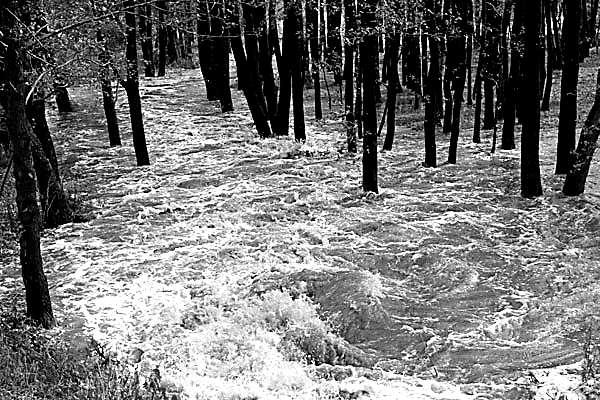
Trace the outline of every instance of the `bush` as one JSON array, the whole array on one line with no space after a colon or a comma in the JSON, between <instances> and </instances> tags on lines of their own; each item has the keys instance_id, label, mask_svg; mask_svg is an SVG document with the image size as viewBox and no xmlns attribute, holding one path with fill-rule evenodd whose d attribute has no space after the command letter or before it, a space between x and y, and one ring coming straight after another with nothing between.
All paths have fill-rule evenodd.
<instances>
[{"instance_id":1,"label":"bush","mask_svg":"<svg viewBox=\"0 0 600 400\"><path fill-rule=\"evenodd\" d=\"M68 338L56 331L45 331L34 326L15 312L4 313L0 317L0 399L7 400L67 399L106 400L126 400L167 399L166 394L160 387L160 375L156 369L147 380L144 387L140 387L136 368L119 362L104 352L103 348L85 337L71 334Z\"/></svg>"}]
</instances>

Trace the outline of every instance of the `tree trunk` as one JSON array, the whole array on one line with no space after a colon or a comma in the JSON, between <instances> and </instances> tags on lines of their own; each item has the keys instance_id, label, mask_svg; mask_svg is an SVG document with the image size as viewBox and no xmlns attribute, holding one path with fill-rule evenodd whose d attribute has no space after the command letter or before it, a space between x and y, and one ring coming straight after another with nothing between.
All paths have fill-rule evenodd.
<instances>
[{"instance_id":1,"label":"tree trunk","mask_svg":"<svg viewBox=\"0 0 600 400\"><path fill-rule=\"evenodd\" d=\"M217 53L219 50L215 42L216 38L211 31L211 22L220 22L216 19L212 21L212 15L217 4L204 0L198 3L198 19L196 25L196 31L198 34L198 58L200 62L200 70L204 79L204 85L206 88L206 96L207 100L212 101L219 100L218 89L218 83L216 67L217 61Z\"/></svg>"},{"instance_id":2,"label":"tree trunk","mask_svg":"<svg viewBox=\"0 0 600 400\"><path fill-rule=\"evenodd\" d=\"M377 158L377 125L376 94L375 87L377 78L375 69L378 59L378 37L376 31L377 22L376 13L378 2L377 0L369 0L362 4L361 17L361 21L366 29L366 33L361 44L361 68L363 79L364 95L363 104L364 112L363 161L363 180L362 184L364 192L371 192L378 193Z\"/></svg>"},{"instance_id":3,"label":"tree trunk","mask_svg":"<svg viewBox=\"0 0 600 400\"><path fill-rule=\"evenodd\" d=\"M277 111L277 105L278 87L276 86L272 64L273 57L272 46L269 42L269 34L268 17L266 8L261 5L258 10L260 14L261 18L259 23L260 27L259 45L260 71L263 81L263 85L262 89L266 100L269 118L272 123L275 119Z\"/></svg>"},{"instance_id":4,"label":"tree trunk","mask_svg":"<svg viewBox=\"0 0 600 400\"><path fill-rule=\"evenodd\" d=\"M485 57L484 56L483 52L480 52L478 64L476 72L475 83L474 87L475 99L474 119L473 132L473 143L481 143L481 137L480 133L481 127L482 101L482 78L481 74L482 64Z\"/></svg>"},{"instance_id":5,"label":"tree trunk","mask_svg":"<svg viewBox=\"0 0 600 400\"><path fill-rule=\"evenodd\" d=\"M294 19L294 38L293 53L289 55L292 60L291 71L294 121L294 135L296 141L303 142L306 140L304 115L304 98L303 94L304 86L304 41L304 34L302 12L302 0L293 0L292 3Z\"/></svg>"},{"instance_id":6,"label":"tree trunk","mask_svg":"<svg viewBox=\"0 0 600 400\"><path fill-rule=\"evenodd\" d=\"M514 10L514 22L511 37L513 38L511 42L511 54L509 75L505 82L503 105L503 118L504 122L501 140L501 149L506 150L511 150L515 148L514 132L516 117L516 113L517 91L520 84L521 55L519 49L518 38L522 36L523 22L523 16L520 7L515 3Z\"/></svg>"},{"instance_id":7,"label":"tree trunk","mask_svg":"<svg viewBox=\"0 0 600 400\"><path fill-rule=\"evenodd\" d=\"M124 8L129 10L125 12L125 19L127 30L127 44L126 49L127 71L127 80L122 82L127 94L130 112L130 117L132 128L133 143L138 166L150 165L147 149L143 121L141 102L139 90L138 64L136 36L137 38L136 25L136 18L135 13L132 9L134 5L134 0L125 0L123 4Z\"/></svg>"},{"instance_id":8,"label":"tree trunk","mask_svg":"<svg viewBox=\"0 0 600 400\"><path fill-rule=\"evenodd\" d=\"M544 13L546 24L547 59L547 70L541 109L541 111L549 111L550 107L550 100L553 82L553 77L555 53L555 48L553 39L552 28L551 7L550 2L544 2Z\"/></svg>"},{"instance_id":9,"label":"tree trunk","mask_svg":"<svg viewBox=\"0 0 600 400\"><path fill-rule=\"evenodd\" d=\"M388 47L389 54L388 58L389 62L387 66L388 83L387 100L386 98L387 118L387 129L383 149L388 151L392 149L395 132L396 108L397 94L399 90L400 86L398 71L399 54L400 44L400 35L396 33L394 28L389 28L392 30L388 35L389 46Z\"/></svg>"},{"instance_id":10,"label":"tree trunk","mask_svg":"<svg viewBox=\"0 0 600 400\"><path fill-rule=\"evenodd\" d=\"M3 70L0 76L7 89L4 106L6 110L8 135L13 151L13 173L15 181L17 207L20 232L20 258L22 273L26 294L27 314L32 320L46 328L50 328L55 324L47 282L43 267L40 244L40 232L41 216L36 197L36 184L33 166L30 139L33 135L27 119L25 105L25 96L26 90L21 53L22 43L12 36L18 32L15 28L13 15L21 15L14 1L9 1L0 12L0 26L3 36L4 49Z\"/></svg>"},{"instance_id":11,"label":"tree trunk","mask_svg":"<svg viewBox=\"0 0 600 400\"><path fill-rule=\"evenodd\" d=\"M57 75L54 80L53 84L55 99L58 110L61 113L67 113L73 111L71 100L67 88L67 81L65 77L61 75Z\"/></svg>"},{"instance_id":12,"label":"tree trunk","mask_svg":"<svg viewBox=\"0 0 600 400\"><path fill-rule=\"evenodd\" d=\"M522 127L521 150L521 193L523 197L528 198L540 196L542 192L539 161L540 100L539 96L540 90L540 82L539 69L541 61L538 50L540 45L542 0L530 0L527 5L521 3L517 5L524 21L524 32L522 44L524 50L520 98L523 113L521 117Z\"/></svg>"},{"instance_id":13,"label":"tree trunk","mask_svg":"<svg viewBox=\"0 0 600 400\"><path fill-rule=\"evenodd\" d=\"M295 18L293 12L293 6L291 3L296 0L284 0L284 13L282 47L282 55L279 73L280 85L279 98L277 110L277 122L274 127L275 135L283 135L287 136L289 133L289 114L291 99L292 88L291 83L292 79L291 62L290 56L294 51L294 37L295 33L294 26L294 22Z\"/></svg>"},{"instance_id":14,"label":"tree trunk","mask_svg":"<svg viewBox=\"0 0 600 400\"><path fill-rule=\"evenodd\" d=\"M160 77L165 76L166 70L166 58L167 36L166 18L166 14L168 10L167 2L163 0L161 1L157 1L157 6L159 10L158 42L159 51L158 62L158 69L157 76Z\"/></svg>"},{"instance_id":15,"label":"tree trunk","mask_svg":"<svg viewBox=\"0 0 600 400\"><path fill-rule=\"evenodd\" d=\"M268 123L268 113L266 101L262 89L262 82L259 70L259 52L258 48L259 22L260 16L255 2L251 3L242 3L243 17L246 23L244 35L246 54L246 74L247 80L245 81L246 91L246 98L254 120L258 134L262 137L269 137L272 135L270 127Z\"/></svg>"},{"instance_id":16,"label":"tree trunk","mask_svg":"<svg viewBox=\"0 0 600 400\"><path fill-rule=\"evenodd\" d=\"M318 37L319 28L318 25L318 17L319 13L317 1L315 0L310 0L306 2L307 39L309 44L310 54L312 62L311 68L314 92L315 112L315 119L320 120L323 118L322 113L321 90L320 81L320 55Z\"/></svg>"},{"instance_id":17,"label":"tree trunk","mask_svg":"<svg viewBox=\"0 0 600 400\"><path fill-rule=\"evenodd\" d=\"M99 78L103 100L103 104L106 120L110 146L120 146L121 144L118 122L115 106L115 101L112 88L111 71L111 59L104 36L99 28L97 31L97 42L101 49L98 59L99 59Z\"/></svg>"},{"instance_id":18,"label":"tree trunk","mask_svg":"<svg viewBox=\"0 0 600 400\"><path fill-rule=\"evenodd\" d=\"M349 153L357 153L357 143L354 108L354 50L356 43L356 29L355 6L354 0L344 0L345 22L345 42L344 46L345 60L344 69L345 91L344 96L347 148Z\"/></svg>"},{"instance_id":19,"label":"tree trunk","mask_svg":"<svg viewBox=\"0 0 600 400\"><path fill-rule=\"evenodd\" d=\"M35 137L29 138L32 142L32 150L38 185L44 225L51 228L73 221L73 213L67 196L63 188L55 149L45 116L45 102L43 93L36 93L25 108Z\"/></svg>"},{"instance_id":20,"label":"tree trunk","mask_svg":"<svg viewBox=\"0 0 600 400\"><path fill-rule=\"evenodd\" d=\"M425 4L428 13L425 21L429 45L430 63L424 87L424 101L425 105L424 126L425 156L424 167L437 167L436 140L436 124L438 120L438 105L435 103L442 102L442 98L438 94L441 83L440 58L439 41L437 36L439 32L437 21L439 10L439 0L427 0Z\"/></svg>"},{"instance_id":21,"label":"tree trunk","mask_svg":"<svg viewBox=\"0 0 600 400\"><path fill-rule=\"evenodd\" d=\"M233 106L230 87L229 61L230 45L229 39L227 36L227 29L224 20L224 8L222 4L218 3L213 5L211 16L211 31L213 47L212 50L212 55L214 63L211 73L214 87L214 91L220 102L221 112L229 112L234 110Z\"/></svg>"},{"instance_id":22,"label":"tree trunk","mask_svg":"<svg viewBox=\"0 0 600 400\"><path fill-rule=\"evenodd\" d=\"M139 6L139 13L138 20L141 39L141 44L144 63L144 72L146 77L154 77L155 73L152 34L152 6L148 4L144 6Z\"/></svg>"},{"instance_id":23,"label":"tree trunk","mask_svg":"<svg viewBox=\"0 0 600 400\"><path fill-rule=\"evenodd\" d=\"M563 194L570 196L575 196L583 193L585 189L585 185L593 156L597 147L597 143L600 132L600 70L598 70L596 88L595 100L582 129L576 150L572 154L572 162L568 171L563 188Z\"/></svg>"},{"instance_id":24,"label":"tree trunk","mask_svg":"<svg viewBox=\"0 0 600 400\"><path fill-rule=\"evenodd\" d=\"M564 58L561 83L561 95L557 149L556 174L566 174L570 169L570 158L571 152L575 147L576 126L577 118L577 91L579 67L579 44L580 0L565 0L564 5L563 39L564 41Z\"/></svg>"}]
</instances>

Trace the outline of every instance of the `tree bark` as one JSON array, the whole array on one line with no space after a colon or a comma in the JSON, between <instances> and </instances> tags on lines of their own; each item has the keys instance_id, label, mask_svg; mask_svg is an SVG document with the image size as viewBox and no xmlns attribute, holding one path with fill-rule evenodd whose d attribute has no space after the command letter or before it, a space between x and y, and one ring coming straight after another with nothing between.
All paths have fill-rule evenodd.
<instances>
[{"instance_id":1,"label":"tree bark","mask_svg":"<svg viewBox=\"0 0 600 400\"><path fill-rule=\"evenodd\" d=\"M158 48L159 52L158 59L158 69L157 76L160 77L165 76L166 71L166 67L167 53L166 54L167 40L166 13L168 12L167 2L164 0L161 1L157 1L157 6L159 10L158 42Z\"/></svg>"},{"instance_id":2,"label":"tree bark","mask_svg":"<svg viewBox=\"0 0 600 400\"><path fill-rule=\"evenodd\" d=\"M354 0L344 0L345 22L345 39L344 48L345 60L344 69L345 91L344 95L345 113L347 149L349 153L357 153L357 142L355 121L354 106L354 51L356 44L356 21L355 4Z\"/></svg>"},{"instance_id":3,"label":"tree bark","mask_svg":"<svg viewBox=\"0 0 600 400\"><path fill-rule=\"evenodd\" d=\"M563 41L564 39L564 58L562 71L561 88L561 95L557 149L556 174L565 174L570 170L571 152L575 148L575 144L577 113L577 91L579 68L579 49L580 0L564 0Z\"/></svg>"},{"instance_id":4,"label":"tree bark","mask_svg":"<svg viewBox=\"0 0 600 400\"><path fill-rule=\"evenodd\" d=\"M152 5L150 4L139 6L139 13L138 18L141 40L141 44L144 63L144 72L146 77L155 77L154 55L153 48L152 31L153 27L152 22Z\"/></svg>"},{"instance_id":5,"label":"tree bark","mask_svg":"<svg viewBox=\"0 0 600 400\"><path fill-rule=\"evenodd\" d=\"M43 267L40 244L40 234L41 216L36 197L36 184L32 158L30 138L33 134L26 115L25 102L26 85L23 70L22 52L25 44L12 35L18 34L14 21L14 15L21 16L20 4L13 0L9 0L0 11L0 29L3 35L3 70L0 75L1 79L7 90L3 105L6 111L8 135L13 152L13 173L15 181L17 207L20 232L20 259L26 295L27 314L32 320L46 328L50 328L55 324L47 282Z\"/></svg>"},{"instance_id":6,"label":"tree bark","mask_svg":"<svg viewBox=\"0 0 600 400\"><path fill-rule=\"evenodd\" d=\"M101 88L103 100L103 108L105 114L110 147L121 146L121 141L117 116L115 106L115 101L112 88L111 71L111 57L102 31L98 28L97 33L97 42L101 49L98 59L99 61L99 65L98 76Z\"/></svg>"},{"instance_id":7,"label":"tree bark","mask_svg":"<svg viewBox=\"0 0 600 400\"><path fill-rule=\"evenodd\" d=\"M375 67L378 60L378 37L376 31L377 22L376 13L378 2L377 0L367 0L362 4L361 17L361 21L366 29L366 33L361 44L361 66L364 88L363 108L364 118L363 151L363 179L362 184L364 192L371 192L378 193L378 179L377 172L378 168L377 151L377 120L376 99L377 95L375 89L377 77Z\"/></svg>"},{"instance_id":8,"label":"tree bark","mask_svg":"<svg viewBox=\"0 0 600 400\"><path fill-rule=\"evenodd\" d=\"M522 90L520 94L522 114L521 118L522 126L521 151L521 193L523 197L528 198L540 196L542 192L539 161L540 102L540 79L539 70L541 62L539 50L540 45L542 0L530 0L526 5L522 3L517 4L524 21L524 31L522 43L523 47Z\"/></svg>"},{"instance_id":9,"label":"tree bark","mask_svg":"<svg viewBox=\"0 0 600 400\"><path fill-rule=\"evenodd\" d=\"M383 150L390 150L392 149L395 132L396 107L397 95L400 88L398 69L400 42L400 35L396 33L394 28L389 28L393 31L388 33L388 38L389 44L388 49L389 53L387 69L388 85L388 89L386 102L387 112L387 127Z\"/></svg>"},{"instance_id":10,"label":"tree bark","mask_svg":"<svg viewBox=\"0 0 600 400\"><path fill-rule=\"evenodd\" d=\"M594 102L581 131L578 144L576 149L572 154L572 161L563 186L563 194L570 196L575 196L583 193L585 189L585 185L591 164L597 145L598 138L600 134L600 71L599 69L597 75L596 92Z\"/></svg>"},{"instance_id":11,"label":"tree bark","mask_svg":"<svg viewBox=\"0 0 600 400\"><path fill-rule=\"evenodd\" d=\"M125 0L123 4L124 8L129 10L125 12L125 19L127 31L126 59L127 63L127 80L121 82L126 91L128 99L133 141L137 164L139 166L150 165L147 149L144 128L141 102L139 90L139 79L138 72L136 18L135 13L132 9L134 5L134 0Z\"/></svg>"}]
</instances>

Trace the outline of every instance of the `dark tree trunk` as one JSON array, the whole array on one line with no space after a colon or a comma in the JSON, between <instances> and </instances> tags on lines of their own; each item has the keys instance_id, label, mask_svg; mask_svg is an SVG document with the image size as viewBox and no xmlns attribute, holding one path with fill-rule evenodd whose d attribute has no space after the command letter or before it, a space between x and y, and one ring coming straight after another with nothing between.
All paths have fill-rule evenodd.
<instances>
[{"instance_id":1,"label":"dark tree trunk","mask_svg":"<svg viewBox=\"0 0 600 400\"><path fill-rule=\"evenodd\" d=\"M398 66L400 45L400 35L394 31L396 30L392 28L392 32L389 32L388 37L389 44L388 49L389 53L387 69L388 81L388 87L386 103L387 113L387 128L386 135L383 147L384 150L391 150L392 148L395 133L396 107L397 96L400 86Z\"/></svg>"},{"instance_id":2,"label":"dark tree trunk","mask_svg":"<svg viewBox=\"0 0 600 400\"><path fill-rule=\"evenodd\" d=\"M541 107L541 111L549 111L550 107L550 101L553 82L553 77L555 53L555 48L553 39L552 28L551 6L550 2L544 2L544 15L546 23L547 62L547 70L543 96Z\"/></svg>"},{"instance_id":3,"label":"dark tree trunk","mask_svg":"<svg viewBox=\"0 0 600 400\"><path fill-rule=\"evenodd\" d=\"M345 42L344 46L345 58L344 70L345 90L344 96L346 129L347 147L349 153L357 153L357 142L355 122L354 105L354 51L356 43L356 21L355 4L354 0L344 0L345 22Z\"/></svg>"},{"instance_id":4,"label":"dark tree trunk","mask_svg":"<svg viewBox=\"0 0 600 400\"><path fill-rule=\"evenodd\" d=\"M592 0L590 11L588 27L588 31L590 39L590 44L593 46L597 46L596 36L597 28L597 19L599 0Z\"/></svg>"},{"instance_id":5,"label":"dark tree trunk","mask_svg":"<svg viewBox=\"0 0 600 400\"><path fill-rule=\"evenodd\" d=\"M73 213L67 196L64 191L60 177L58 162L54 145L45 116L45 102L43 93L36 93L27 106L26 111L33 130L34 137L30 138L32 142L32 150L37 179L42 210L43 222L46 226L52 228L73 221Z\"/></svg>"},{"instance_id":6,"label":"dark tree trunk","mask_svg":"<svg viewBox=\"0 0 600 400\"><path fill-rule=\"evenodd\" d=\"M583 193L585 189L585 185L593 156L597 147L597 143L600 132L600 69L597 75L596 91L594 103L588 115L581 132L576 150L572 154L572 161L570 169L567 174L563 188L563 194L570 196L575 196Z\"/></svg>"},{"instance_id":7,"label":"dark tree trunk","mask_svg":"<svg viewBox=\"0 0 600 400\"><path fill-rule=\"evenodd\" d=\"M452 121L450 131L450 143L448 157L448 164L455 164L457 159L457 151L460 129L463 95L466 77L466 35L470 33L471 26L467 23L469 13L472 12L471 4L470 0L454 0L449 6L452 15L457 18L458 23L450 33L448 41L448 45L447 68L452 80Z\"/></svg>"},{"instance_id":8,"label":"dark tree trunk","mask_svg":"<svg viewBox=\"0 0 600 400\"><path fill-rule=\"evenodd\" d=\"M115 107L115 99L113 93L111 75L111 58L102 32L99 28L97 31L97 41L101 49L99 56L99 78L103 100L103 104L106 120L110 146L120 146L121 142L117 115Z\"/></svg>"},{"instance_id":9,"label":"dark tree trunk","mask_svg":"<svg viewBox=\"0 0 600 400\"><path fill-rule=\"evenodd\" d=\"M312 62L311 68L314 92L315 110L315 120L322 120L322 106L321 97L320 74L320 55L318 37L318 13L319 13L317 1L313 0L310 0L306 2L307 39L309 43L310 55Z\"/></svg>"},{"instance_id":10,"label":"dark tree trunk","mask_svg":"<svg viewBox=\"0 0 600 400\"><path fill-rule=\"evenodd\" d=\"M325 61L333 73L334 79L334 84L341 85L342 81L342 60L341 56L342 52L341 34L340 30L342 13L342 0L327 0L323 2L326 4L327 14L327 34L326 41L327 45L325 49Z\"/></svg>"},{"instance_id":11,"label":"dark tree trunk","mask_svg":"<svg viewBox=\"0 0 600 400\"><path fill-rule=\"evenodd\" d=\"M469 35L467 38L466 62L467 68L467 103L468 107L473 105L473 99L472 92L473 94L472 79L472 66L473 60L472 62L473 54L473 35ZM478 64L482 63L479 60Z\"/></svg>"},{"instance_id":12,"label":"dark tree trunk","mask_svg":"<svg viewBox=\"0 0 600 400\"><path fill-rule=\"evenodd\" d=\"M55 99L58 111L61 113L67 113L73 111L71 100L67 88L67 82L66 78L61 75L55 77L53 84Z\"/></svg>"},{"instance_id":13,"label":"dark tree trunk","mask_svg":"<svg viewBox=\"0 0 600 400\"><path fill-rule=\"evenodd\" d=\"M215 93L219 100L222 112L229 112L234 110L233 106L230 87L229 63L230 43L227 34L226 26L224 22L224 8L222 4L216 3L211 11L211 31L213 47L212 50L212 55L214 59L214 63L211 72Z\"/></svg>"},{"instance_id":14,"label":"dark tree trunk","mask_svg":"<svg viewBox=\"0 0 600 400\"><path fill-rule=\"evenodd\" d=\"M243 3L243 17L246 23L244 35L246 54L246 71L245 90L246 98L254 120L258 134L262 137L269 137L272 135L268 120L268 113L266 101L262 89L262 80L260 75L259 62L258 36L259 34L259 23L261 16L256 3Z\"/></svg>"},{"instance_id":15,"label":"dark tree trunk","mask_svg":"<svg viewBox=\"0 0 600 400\"><path fill-rule=\"evenodd\" d=\"M152 4L148 4L144 6L139 6L139 13L138 20L141 39L141 44L144 63L144 72L146 77L154 77L155 73L153 48L152 31Z\"/></svg>"},{"instance_id":16,"label":"dark tree trunk","mask_svg":"<svg viewBox=\"0 0 600 400\"><path fill-rule=\"evenodd\" d=\"M279 72L280 85L279 98L277 110L277 122L274 127L275 135L283 135L287 136L289 133L289 114L292 90L291 64L292 60L290 58L291 54L295 51L294 46L294 42L295 28L294 30L295 19L292 2L296 0L285 0L284 5L285 12L283 24L282 55Z\"/></svg>"},{"instance_id":17,"label":"dark tree trunk","mask_svg":"<svg viewBox=\"0 0 600 400\"><path fill-rule=\"evenodd\" d=\"M375 87L377 78L375 66L378 60L378 37L376 31L377 22L376 13L378 2L377 0L368 0L361 4L363 8L361 11L361 22L366 29L366 33L361 44L361 70L363 78L364 90L364 97L363 102L364 112L363 157L362 163L363 165L363 179L362 184L364 192L373 192L378 193L378 179L377 172L378 168L377 151L377 125L376 94Z\"/></svg>"},{"instance_id":18,"label":"dark tree trunk","mask_svg":"<svg viewBox=\"0 0 600 400\"><path fill-rule=\"evenodd\" d=\"M501 23L500 54L501 72L501 76L497 86L497 116L501 119L503 119L503 111L505 92L505 87L508 80L509 72L509 53L508 36L510 28L510 21L512 13L512 0L505 0Z\"/></svg>"},{"instance_id":19,"label":"dark tree trunk","mask_svg":"<svg viewBox=\"0 0 600 400\"><path fill-rule=\"evenodd\" d=\"M177 45L177 30L173 27L171 25L167 25L167 63L170 65L177 63L179 56Z\"/></svg>"},{"instance_id":20,"label":"dark tree trunk","mask_svg":"<svg viewBox=\"0 0 600 400\"><path fill-rule=\"evenodd\" d=\"M223 25L219 24L218 15L213 19L213 14L218 13L218 5L207 0L203 0L198 5L197 33L198 37L198 53L201 72L205 83L207 99L211 101L219 100L220 98L218 91L219 87L217 61L218 56L216 52L221 52L224 50L217 47L216 38L212 31L211 26L216 23L217 29Z\"/></svg>"},{"instance_id":21,"label":"dark tree trunk","mask_svg":"<svg viewBox=\"0 0 600 400\"><path fill-rule=\"evenodd\" d=\"M130 10L125 12L125 19L127 30L127 44L126 49L127 71L127 80L122 82L127 94L130 112L130 117L132 128L133 143L138 166L150 165L147 149L143 121L142 109L139 88L137 49L136 36L137 38L135 12L131 9L134 5L134 0L125 0L123 4L124 8Z\"/></svg>"},{"instance_id":22,"label":"dark tree trunk","mask_svg":"<svg viewBox=\"0 0 600 400\"><path fill-rule=\"evenodd\" d=\"M304 100L303 96L304 84L304 72L303 63L304 45L304 34L302 14L302 0L292 0L294 23L294 38L293 53L289 55L292 61L291 70L293 104L294 124L294 133L296 141L303 142L306 140L304 114Z\"/></svg>"},{"instance_id":23,"label":"dark tree trunk","mask_svg":"<svg viewBox=\"0 0 600 400\"><path fill-rule=\"evenodd\" d=\"M579 67L578 56L579 58L579 35L580 13L581 0L564 0L564 11L563 33L564 47L564 58L561 83L561 94L559 124L557 148L556 174L566 174L570 169L570 158L571 152L575 147L576 128L577 116L577 91Z\"/></svg>"},{"instance_id":24,"label":"dark tree trunk","mask_svg":"<svg viewBox=\"0 0 600 400\"><path fill-rule=\"evenodd\" d=\"M276 86L272 64L273 56L272 50L273 46L269 42L269 31L267 9L262 5L257 9L261 17L259 25L260 25L259 47L260 67L260 71L263 81L263 87L262 89L266 100L269 118L272 123L275 119L277 111L277 103L278 87Z\"/></svg>"},{"instance_id":25,"label":"dark tree trunk","mask_svg":"<svg viewBox=\"0 0 600 400\"><path fill-rule=\"evenodd\" d=\"M482 53L479 54L479 60L476 72L475 83L474 87L475 99L474 119L473 134L473 139L472 139L474 143L481 143L481 137L480 133L481 127L482 100L482 75L481 77L482 62L484 58Z\"/></svg>"},{"instance_id":26,"label":"dark tree trunk","mask_svg":"<svg viewBox=\"0 0 600 400\"><path fill-rule=\"evenodd\" d=\"M540 90L540 79L539 70L541 61L539 52L541 31L541 22L542 0L530 0L527 4L519 3L517 7L524 20L523 50L524 50L520 98L523 113L521 118L522 126L521 151L521 193L523 197L528 198L540 196L542 192L539 161L540 100L539 96Z\"/></svg>"},{"instance_id":27,"label":"dark tree trunk","mask_svg":"<svg viewBox=\"0 0 600 400\"><path fill-rule=\"evenodd\" d=\"M157 76L160 77L165 76L166 71L166 67L167 53L166 54L167 39L166 14L168 11L167 1L161 1L157 1L157 6L159 9L159 15L158 38L158 48L159 52L158 59L158 69Z\"/></svg>"},{"instance_id":28,"label":"dark tree trunk","mask_svg":"<svg viewBox=\"0 0 600 400\"><path fill-rule=\"evenodd\" d=\"M0 28L3 34L3 41L4 71L0 74L2 81L6 83L7 93L4 106L6 110L8 135L13 152L13 173L15 181L17 207L20 232L20 258L22 273L26 294L27 314L32 320L46 328L50 328L55 324L47 282L43 267L40 245L40 234L41 216L36 197L36 184L33 166L30 139L33 135L26 116L25 101L26 88L20 51L21 43L9 35L16 34L13 15L20 15L13 0L4 6L4 10L0 10Z\"/></svg>"},{"instance_id":29,"label":"dark tree trunk","mask_svg":"<svg viewBox=\"0 0 600 400\"><path fill-rule=\"evenodd\" d=\"M425 109L424 124L425 156L424 167L437 167L436 132L436 124L438 120L438 116L437 112L438 108L437 103L442 102L442 98L438 94L441 84L440 55L438 34L439 32L437 22L439 10L439 0L427 0L425 4L428 14L425 20L426 28L429 44L430 64L424 87L424 96Z\"/></svg>"},{"instance_id":30,"label":"dark tree trunk","mask_svg":"<svg viewBox=\"0 0 600 400\"><path fill-rule=\"evenodd\" d=\"M523 15L519 6L515 3L514 10L514 22L512 32L510 70L509 75L505 82L503 105L503 118L504 122L501 140L501 149L506 150L511 150L515 148L514 130L515 128L517 94L520 84L521 55L519 49L519 43L517 43L522 35L523 23Z\"/></svg>"}]
</instances>

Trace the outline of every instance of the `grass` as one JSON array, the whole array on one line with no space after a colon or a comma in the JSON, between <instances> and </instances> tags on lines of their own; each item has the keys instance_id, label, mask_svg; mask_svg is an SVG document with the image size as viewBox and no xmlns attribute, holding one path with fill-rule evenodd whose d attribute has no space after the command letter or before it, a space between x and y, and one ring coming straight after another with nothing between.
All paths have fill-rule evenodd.
<instances>
[{"instance_id":1,"label":"grass","mask_svg":"<svg viewBox=\"0 0 600 400\"><path fill-rule=\"evenodd\" d=\"M161 387L160 374L156 369L150 376L140 377L136 366L119 361L112 355L106 353L102 347L85 336L68 334L55 331L46 331L34 326L14 307L10 310L4 310L0 316L0 397L4 400L79 399L94 400L170 400L179 398L174 394L168 397L165 389Z\"/></svg>"}]
</instances>

